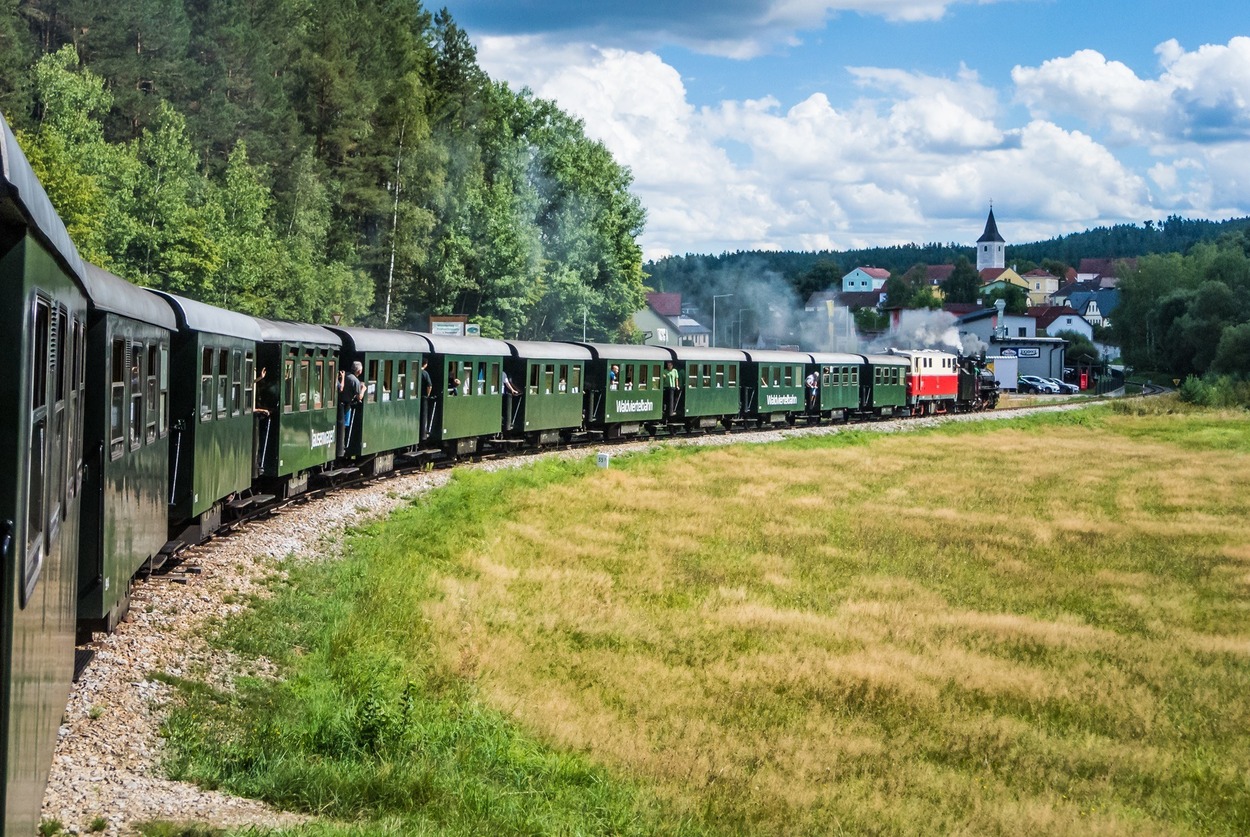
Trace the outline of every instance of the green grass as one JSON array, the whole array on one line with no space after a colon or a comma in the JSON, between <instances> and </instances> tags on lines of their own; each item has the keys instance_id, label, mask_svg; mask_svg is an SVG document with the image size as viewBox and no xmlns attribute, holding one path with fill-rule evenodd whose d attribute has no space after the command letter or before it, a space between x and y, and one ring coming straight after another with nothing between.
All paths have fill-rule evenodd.
<instances>
[{"instance_id":1,"label":"green grass","mask_svg":"<svg viewBox=\"0 0 1250 837\"><path fill-rule=\"evenodd\" d=\"M528 834L589 833L609 834L694 833L680 821L661 820L653 796L578 755L546 747L479 699L473 684L450 674L433 656L434 643L418 602L438 596L439 573L454 572L459 549L483 537L506 504L506 493L569 477L568 466L538 466L503 478L458 474L450 486L422 500L411 513L356 534L348 560L294 568L274 599L258 601L253 612L227 625L220 640L245 654L268 655L289 674L283 683L242 679L233 695L169 677L187 696L186 706L168 721L171 775L335 819L369 821L339 832L337 826L317 825L299 833Z\"/></svg>"},{"instance_id":2,"label":"green grass","mask_svg":"<svg viewBox=\"0 0 1250 837\"><path fill-rule=\"evenodd\" d=\"M220 640L244 654L269 656L287 676L282 682L242 681L233 695L179 680L187 705L168 722L174 774L329 818L296 834L524 833L1239 834L1250 832L1250 604L1249 417L1243 412L1205 413L1151 399L1150 406L1118 406L888 435L860 431L775 444L614 457L612 469L551 461L497 474L459 473L449 486L355 537L344 561L299 567L248 615L225 626Z\"/></svg>"}]
</instances>

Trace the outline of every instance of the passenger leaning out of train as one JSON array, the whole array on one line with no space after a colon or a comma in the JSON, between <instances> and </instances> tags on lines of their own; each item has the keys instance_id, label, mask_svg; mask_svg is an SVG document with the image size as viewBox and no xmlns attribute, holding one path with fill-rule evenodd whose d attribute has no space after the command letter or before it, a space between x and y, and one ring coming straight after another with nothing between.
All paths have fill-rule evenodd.
<instances>
[{"instance_id":1,"label":"passenger leaning out of train","mask_svg":"<svg viewBox=\"0 0 1250 837\"><path fill-rule=\"evenodd\" d=\"M432 397L433 385L432 378L428 370L428 360L423 358L421 364L421 384L424 395L427 399Z\"/></svg>"},{"instance_id":2,"label":"passenger leaning out of train","mask_svg":"<svg viewBox=\"0 0 1250 837\"><path fill-rule=\"evenodd\" d=\"M807 408L809 413L816 412L817 398L819 390L819 375L817 371L813 371L806 376L805 382L807 393Z\"/></svg>"},{"instance_id":3,"label":"passenger leaning out of train","mask_svg":"<svg viewBox=\"0 0 1250 837\"><path fill-rule=\"evenodd\" d=\"M675 415L677 411L680 382L680 375L672 361L666 361L664 375L664 415L670 417Z\"/></svg>"},{"instance_id":4,"label":"passenger leaning out of train","mask_svg":"<svg viewBox=\"0 0 1250 837\"><path fill-rule=\"evenodd\" d=\"M617 390L619 382L619 366L616 364L612 364L608 374L608 384L610 390Z\"/></svg>"},{"instance_id":5,"label":"passenger leaning out of train","mask_svg":"<svg viewBox=\"0 0 1250 837\"><path fill-rule=\"evenodd\" d=\"M253 414L259 418L267 418L270 414L271 409L277 406L271 397L270 388L264 385L267 372L267 368L262 366L253 383L254 402L253 407Z\"/></svg>"},{"instance_id":6,"label":"passenger leaning out of train","mask_svg":"<svg viewBox=\"0 0 1250 837\"><path fill-rule=\"evenodd\" d=\"M357 361L352 364L351 372L340 372L339 389L339 403L343 410L344 420L344 425L350 428L355 412L363 402L365 386L361 379L363 372L362 362Z\"/></svg>"},{"instance_id":7,"label":"passenger leaning out of train","mask_svg":"<svg viewBox=\"0 0 1250 837\"><path fill-rule=\"evenodd\" d=\"M461 384L460 380L456 375L456 365L454 361L448 363L446 381L447 395L452 396L458 396Z\"/></svg>"}]
</instances>

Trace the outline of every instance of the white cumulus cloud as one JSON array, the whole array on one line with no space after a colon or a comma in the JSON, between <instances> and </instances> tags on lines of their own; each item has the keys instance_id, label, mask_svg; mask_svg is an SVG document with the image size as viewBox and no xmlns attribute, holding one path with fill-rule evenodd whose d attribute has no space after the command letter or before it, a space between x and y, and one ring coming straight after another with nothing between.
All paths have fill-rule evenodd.
<instances>
[{"instance_id":1,"label":"white cumulus cloud","mask_svg":"<svg viewBox=\"0 0 1250 837\"><path fill-rule=\"evenodd\" d=\"M642 243L647 256L759 248L830 249L921 241L975 241L991 199L1004 230L1014 241L1035 240L1097 224L1158 218L1179 208L1192 217L1244 214L1250 183L1250 154L1233 142L1199 148L1178 130L1166 135L1161 124L1181 125L1180 113L1195 113L1199 102L1210 111L1242 94L1236 74L1250 43L1188 52L1168 43L1158 50L1165 67L1157 79L1141 79L1125 66L1088 51L1014 71L1015 96L1032 110L1032 119L1016 124L1001 103L1013 96L987 86L965 66L949 79L888 68L857 67L846 70L861 89L860 99L838 108L820 91L786 109L777 98L729 99L704 107L692 106L679 73L654 53L584 46L560 48L533 38L485 38L478 43L481 63L490 74L530 88L585 120L588 135L601 140L635 174L634 190L649 212ZM1224 86L1207 82L1208 73L1225 79ZM1126 158L1122 145L1136 142ZM1066 124L1074 117L1088 124Z\"/></svg>"}]
</instances>

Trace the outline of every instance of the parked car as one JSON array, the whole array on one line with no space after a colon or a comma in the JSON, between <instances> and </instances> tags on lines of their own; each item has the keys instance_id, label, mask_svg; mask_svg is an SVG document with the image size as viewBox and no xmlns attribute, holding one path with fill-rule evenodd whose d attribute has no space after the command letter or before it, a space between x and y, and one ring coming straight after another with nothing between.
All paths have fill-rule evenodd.
<instances>
[{"instance_id":1,"label":"parked car","mask_svg":"<svg viewBox=\"0 0 1250 837\"><path fill-rule=\"evenodd\" d=\"M1061 391L1059 387L1047 380L1037 376L1027 375L1018 376L1017 390L1022 393L1058 394Z\"/></svg>"},{"instance_id":2,"label":"parked car","mask_svg":"<svg viewBox=\"0 0 1250 837\"><path fill-rule=\"evenodd\" d=\"M1076 394L1080 391L1078 386L1074 384L1068 383L1056 378L1046 378L1046 380L1058 387L1060 393L1065 394Z\"/></svg>"}]
</instances>

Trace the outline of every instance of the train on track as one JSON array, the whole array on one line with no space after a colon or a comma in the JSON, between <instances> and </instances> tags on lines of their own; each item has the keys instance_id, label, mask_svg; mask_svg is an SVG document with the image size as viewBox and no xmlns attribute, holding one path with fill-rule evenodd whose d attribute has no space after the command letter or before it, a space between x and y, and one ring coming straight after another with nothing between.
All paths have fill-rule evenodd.
<instances>
[{"instance_id":1,"label":"train on track","mask_svg":"<svg viewBox=\"0 0 1250 837\"><path fill-rule=\"evenodd\" d=\"M172 552L259 505L298 495L313 485L392 470L406 462L637 436L987 409L997 402L997 386L976 361L934 350L849 354L499 340L264 320L135 285L83 261L6 124L0 116L0 295L2 355L13 363L0 407L0 546L3 556L3 594L0 598L0 745L3 749L0 806L4 834L34 834L60 722L71 683L77 639L112 629L127 611L133 579ZM359 403L342 404L340 380L359 363Z\"/></svg>"}]
</instances>

